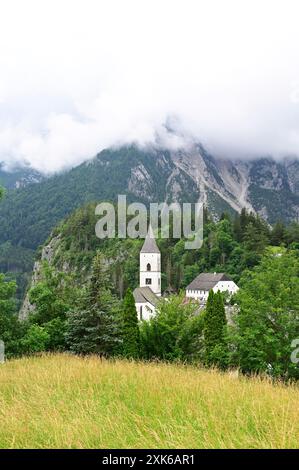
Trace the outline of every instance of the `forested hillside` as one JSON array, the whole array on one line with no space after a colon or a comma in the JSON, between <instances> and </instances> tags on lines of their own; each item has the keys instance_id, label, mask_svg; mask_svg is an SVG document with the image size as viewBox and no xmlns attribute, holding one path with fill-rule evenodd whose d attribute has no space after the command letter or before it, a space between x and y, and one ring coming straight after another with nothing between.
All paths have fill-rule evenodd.
<instances>
[{"instance_id":1,"label":"forested hillside","mask_svg":"<svg viewBox=\"0 0 299 470\"><path fill-rule=\"evenodd\" d=\"M237 283L244 269L253 267L259 262L264 251L268 245L293 247L297 248L299 244L299 224L294 223L286 227L282 223L278 223L271 229L261 218L244 210L233 218L224 213L218 222L213 220L209 215L207 210L204 211L204 238L202 248L194 250L185 250L185 240L157 238L157 242L162 256L162 290L172 292L185 287L200 272L208 271L227 272ZM95 232L95 226L98 219L94 212L95 204L91 203L77 210L68 218L56 227L45 244L44 257L56 270L72 273L80 284L89 273L97 249L108 259L110 272L115 286L115 291L121 298L127 287L134 288L138 282L139 266L139 252L144 240L136 239L97 239Z\"/></svg>"},{"instance_id":2,"label":"forested hillside","mask_svg":"<svg viewBox=\"0 0 299 470\"><path fill-rule=\"evenodd\" d=\"M157 148L140 149L135 146L131 146L103 151L93 159L71 170L46 178L28 168L9 173L0 170L0 179L8 188L5 196L0 205L0 271L18 280L18 299L22 300L26 286L34 261L34 252L39 245L43 244L53 228L74 210L91 201L116 200L118 194L126 194L128 201L137 201L146 203L167 201L192 202L202 201L208 209L212 219L218 220L224 212L232 217L245 206L249 210L253 209L273 224L279 219L289 223L298 218L299 205L298 186L298 162L290 160L276 162L268 158L249 162L217 160L198 144L187 150L173 151ZM177 277L188 277L188 273L179 271ZM174 280L175 287L181 283Z\"/></svg>"},{"instance_id":3,"label":"forested hillside","mask_svg":"<svg viewBox=\"0 0 299 470\"><path fill-rule=\"evenodd\" d=\"M197 250L184 250L184 240L157 238L162 257L162 290L170 300L162 301L156 317L149 322L137 323L137 317L131 290L138 285L139 253L143 240L97 239L94 230L96 219L94 212L95 204L90 204L74 212L54 230L39 254L25 308L22 313L22 321L18 320L15 299L15 283L1 276L0 281L0 335L5 342L8 356L44 351L69 350L78 353L95 353L110 356L157 358L170 360L199 361L207 366L214 365L218 367L239 366L244 372L263 371L281 377L297 377L297 366L289 361L292 340L298 336L299 288L299 225L294 223L287 227L278 222L272 230L261 218L244 210L233 219L225 213L218 222L213 221L205 210L204 239L203 246ZM196 303L186 303L179 292L201 271L227 272L242 288L232 301L229 325L224 314L225 299L220 295L210 296L204 314L198 315Z\"/></svg>"},{"instance_id":4,"label":"forested hillside","mask_svg":"<svg viewBox=\"0 0 299 470\"><path fill-rule=\"evenodd\" d=\"M156 162L151 153L142 152L132 146L115 151L109 150L103 151L94 159L64 173L58 174L38 184L28 186L17 191L8 192L0 207L0 221L1 227L0 242L10 241L15 245L19 245L25 248L34 249L45 241L53 227L68 214L85 203L91 201L116 200L119 194L127 194L128 200L137 197L128 187L132 168L141 161L145 168L153 174L154 182L150 196L156 201L164 201L166 197L164 181L166 175L161 165ZM138 200L147 201L146 187L144 193L138 195ZM192 193L189 193L188 197L192 199Z\"/></svg>"},{"instance_id":5,"label":"forested hillside","mask_svg":"<svg viewBox=\"0 0 299 470\"><path fill-rule=\"evenodd\" d=\"M118 194L126 194L129 200L145 202L192 202L203 201L213 216L217 218L224 212L233 214L245 207L262 213L264 218L273 224L279 219L289 222L297 218L299 207L298 184L299 170L297 161L277 164L270 159L263 159L247 163L218 161L207 153L203 147L197 146L190 152L176 152L154 149L143 150L131 146L113 150L103 150L96 158L68 171L48 178L37 184L30 184L17 190L8 191L0 207L0 243L9 241L13 244L28 249L35 249L44 242L53 227L67 215L88 201L117 200Z\"/></svg>"}]
</instances>

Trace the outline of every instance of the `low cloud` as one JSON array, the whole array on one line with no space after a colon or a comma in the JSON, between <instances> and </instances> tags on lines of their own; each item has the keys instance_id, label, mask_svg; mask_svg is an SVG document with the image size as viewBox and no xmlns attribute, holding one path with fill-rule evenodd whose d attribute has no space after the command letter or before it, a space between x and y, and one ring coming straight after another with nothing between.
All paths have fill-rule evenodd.
<instances>
[{"instance_id":1,"label":"low cloud","mask_svg":"<svg viewBox=\"0 0 299 470\"><path fill-rule=\"evenodd\" d=\"M200 141L218 156L229 158L253 158L270 154L276 158L299 154L299 57L297 53L299 34L297 23L299 8L295 1L228 1L136 1L46 1L29 0L25 2L10 0L2 9L3 26L0 32L0 160L9 168L25 163L43 172L54 172L77 165L107 147L133 142L143 145L155 143L173 148L183 146L193 140Z\"/></svg>"}]
</instances>

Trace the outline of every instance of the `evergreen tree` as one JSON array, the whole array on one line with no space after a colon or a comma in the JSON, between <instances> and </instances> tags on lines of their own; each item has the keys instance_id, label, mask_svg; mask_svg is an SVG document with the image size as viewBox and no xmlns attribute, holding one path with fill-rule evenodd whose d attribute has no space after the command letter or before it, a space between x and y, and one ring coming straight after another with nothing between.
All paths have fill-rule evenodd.
<instances>
[{"instance_id":1,"label":"evergreen tree","mask_svg":"<svg viewBox=\"0 0 299 470\"><path fill-rule=\"evenodd\" d=\"M118 301L111 291L110 280L107 267L102 254L97 253L94 259L91 277L87 287L82 293L76 309L68 314L67 330L66 335L69 346L71 350L77 353L93 353L103 355L112 355L118 340L118 326L117 322L118 306Z\"/></svg>"},{"instance_id":2,"label":"evergreen tree","mask_svg":"<svg viewBox=\"0 0 299 470\"><path fill-rule=\"evenodd\" d=\"M214 291L210 290L207 301L206 306L204 313L204 342L206 350L208 356L208 352L212 349L213 345L213 339L214 339L212 327L213 315L213 311Z\"/></svg>"},{"instance_id":3,"label":"evergreen tree","mask_svg":"<svg viewBox=\"0 0 299 470\"><path fill-rule=\"evenodd\" d=\"M214 364L223 367L226 361L226 351L225 336L226 316L222 296L220 292L214 293L213 290L210 290L204 315L204 339L206 355L206 361L208 365Z\"/></svg>"},{"instance_id":4,"label":"evergreen tree","mask_svg":"<svg viewBox=\"0 0 299 470\"><path fill-rule=\"evenodd\" d=\"M244 255L243 260L245 266L250 268L256 265L261 259L263 253L268 242L267 238L264 232L258 228L256 226L253 222L249 222L243 235L244 245L245 251Z\"/></svg>"},{"instance_id":5,"label":"evergreen tree","mask_svg":"<svg viewBox=\"0 0 299 470\"><path fill-rule=\"evenodd\" d=\"M240 215L239 221L240 223L240 241L242 241L245 230L248 223L248 216L247 212L245 208L242 208Z\"/></svg>"},{"instance_id":6,"label":"evergreen tree","mask_svg":"<svg viewBox=\"0 0 299 470\"><path fill-rule=\"evenodd\" d=\"M138 358L139 356L140 342L138 320L134 297L131 290L128 289L125 296L123 303L122 316L121 326L122 330L121 332L122 344L122 353L125 357L132 358Z\"/></svg>"},{"instance_id":7,"label":"evergreen tree","mask_svg":"<svg viewBox=\"0 0 299 470\"><path fill-rule=\"evenodd\" d=\"M234 236L237 242L241 242L242 240L242 231L240 219L240 216L241 215L237 214L234 219L233 228Z\"/></svg>"},{"instance_id":8,"label":"evergreen tree","mask_svg":"<svg viewBox=\"0 0 299 470\"><path fill-rule=\"evenodd\" d=\"M278 221L274 226L271 232L270 239L270 243L273 245L279 246L280 245L284 242L285 236L285 228L284 224L280 221Z\"/></svg>"}]
</instances>

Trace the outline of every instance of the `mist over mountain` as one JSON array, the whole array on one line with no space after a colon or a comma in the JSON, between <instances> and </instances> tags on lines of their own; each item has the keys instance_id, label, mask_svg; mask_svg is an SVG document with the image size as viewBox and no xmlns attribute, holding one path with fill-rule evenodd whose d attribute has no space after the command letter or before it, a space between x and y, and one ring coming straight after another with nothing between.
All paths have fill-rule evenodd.
<instances>
[{"instance_id":1,"label":"mist over mountain","mask_svg":"<svg viewBox=\"0 0 299 470\"><path fill-rule=\"evenodd\" d=\"M27 186L28 184L40 182L44 179L44 175L30 167L22 165L8 171L3 163L0 162L0 183L4 188L11 189L16 189Z\"/></svg>"},{"instance_id":2,"label":"mist over mountain","mask_svg":"<svg viewBox=\"0 0 299 470\"><path fill-rule=\"evenodd\" d=\"M0 243L10 241L15 245L30 249L34 249L45 240L54 226L69 213L86 202L108 200L117 200L118 194L127 194L128 201L153 202L203 202L215 218L219 218L222 212L234 213L239 211L244 207L259 214L271 224L279 220L287 222L299 219L299 162L295 159L287 159L278 162L270 158L264 158L250 161L217 159L208 153L202 145L197 144L186 150L170 150L152 147L146 150L133 146L104 150L94 158L70 170L54 175L34 184L24 184L18 189L8 191L5 199L0 206L0 222L1 226ZM38 176L31 175L31 181L35 181Z\"/></svg>"},{"instance_id":3,"label":"mist over mountain","mask_svg":"<svg viewBox=\"0 0 299 470\"><path fill-rule=\"evenodd\" d=\"M100 2L92 0L73 2L71 7L57 0L38 2L31 0L23 3L13 0L3 6L4 21L0 33L0 159L10 168L17 164L24 163L43 173L53 173L77 166L105 148L136 143L143 146L161 144L161 148L173 148L184 151L188 142L201 141L212 155L230 160L240 158L245 161L269 154L276 159L299 154L299 64L297 47L299 38L297 2L288 2L288 7L282 2L239 2L235 0L202 2L190 0L187 7L179 0L141 2L136 0ZM170 120L175 134L167 132L166 127Z\"/></svg>"}]
</instances>

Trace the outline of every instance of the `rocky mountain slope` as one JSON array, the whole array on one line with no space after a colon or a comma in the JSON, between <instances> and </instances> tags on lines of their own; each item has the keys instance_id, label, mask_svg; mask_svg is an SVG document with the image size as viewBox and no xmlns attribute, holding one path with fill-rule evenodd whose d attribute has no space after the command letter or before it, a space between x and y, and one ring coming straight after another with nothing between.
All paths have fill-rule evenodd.
<instances>
[{"instance_id":1,"label":"rocky mountain slope","mask_svg":"<svg viewBox=\"0 0 299 470\"><path fill-rule=\"evenodd\" d=\"M236 161L216 159L200 145L195 145L183 151L173 151L154 148L140 149L134 146L125 147L103 151L93 159L71 170L39 181L42 176L27 169L9 174L0 169L0 182L9 188L4 199L0 204L0 270L15 272L19 271L28 272L28 266L33 264L33 251L47 239L53 227L75 209L90 201L116 200L118 194L126 194L128 201L153 202L194 202L203 201L216 219L225 211L232 214L244 207L260 214L271 224L280 219L286 222L299 219L299 161L288 159L278 162L268 158L251 161ZM15 256L17 252L18 262L16 266Z\"/></svg>"},{"instance_id":2,"label":"rocky mountain slope","mask_svg":"<svg viewBox=\"0 0 299 470\"><path fill-rule=\"evenodd\" d=\"M214 159L201 145L195 145L189 150L173 152L154 148L141 150L133 146L103 151L93 159L71 170L36 183L10 191L0 206L0 243L10 241L16 245L34 249L45 240L53 227L63 218L76 208L89 201L115 200L118 194L126 194L129 201L153 202L190 202L203 201L214 216L218 218L223 211L231 212L240 211L242 207L255 211L272 223L279 219L287 222L299 219L299 160L286 160L279 162L266 158L253 161L235 161Z\"/></svg>"},{"instance_id":3,"label":"rocky mountain slope","mask_svg":"<svg viewBox=\"0 0 299 470\"><path fill-rule=\"evenodd\" d=\"M30 184L39 182L44 179L43 175L37 171L30 168L18 167L10 171L6 171L4 164L0 162L0 185L6 188L11 189L16 189L24 187Z\"/></svg>"}]
</instances>

